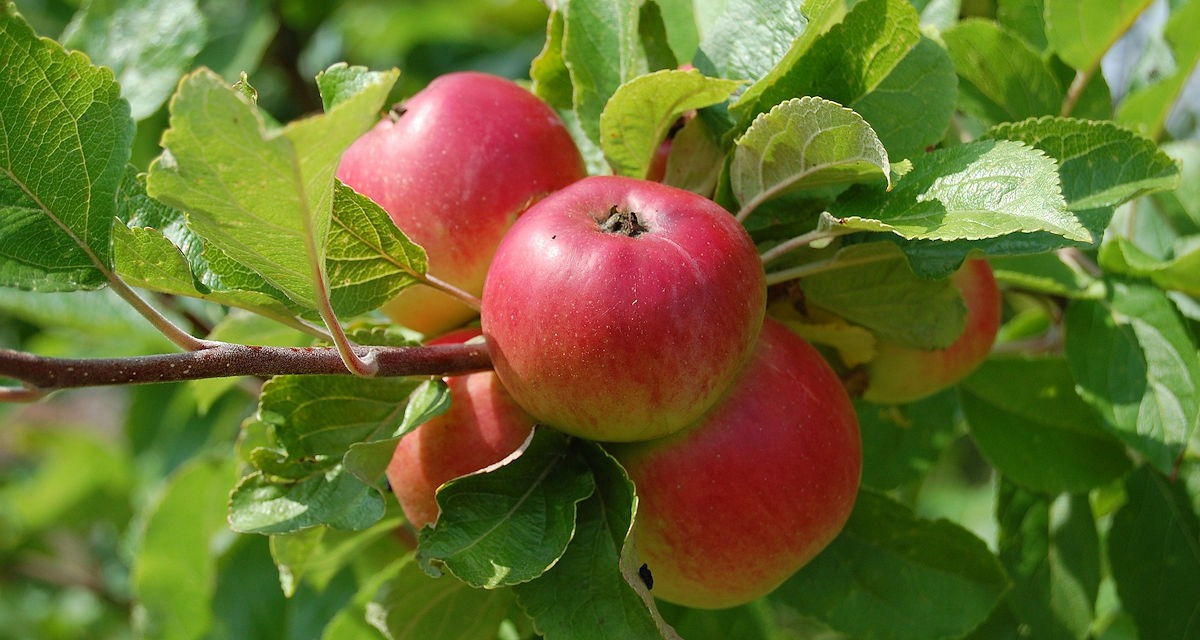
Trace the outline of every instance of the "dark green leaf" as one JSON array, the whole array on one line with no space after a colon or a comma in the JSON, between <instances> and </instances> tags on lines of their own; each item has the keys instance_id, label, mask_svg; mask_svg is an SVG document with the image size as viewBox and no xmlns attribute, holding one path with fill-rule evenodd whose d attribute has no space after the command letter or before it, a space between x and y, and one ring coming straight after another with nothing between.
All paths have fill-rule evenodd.
<instances>
[{"instance_id":1,"label":"dark green leaf","mask_svg":"<svg viewBox=\"0 0 1200 640\"><path fill-rule=\"evenodd\" d=\"M562 57L570 74L573 90L573 104L583 130L591 140L597 144L601 142L599 120L606 103L621 85L648 71L647 65L638 30L638 20L641 0L570 0L560 3L559 10L564 12L564 26L562 44Z\"/></svg>"},{"instance_id":2,"label":"dark green leaf","mask_svg":"<svg viewBox=\"0 0 1200 640\"><path fill-rule=\"evenodd\" d=\"M573 92L570 74L563 58L562 43L564 20L562 12L553 9L548 18L546 41L541 52L531 63L530 76L533 81L533 91L553 108L561 110L571 109L573 105Z\"/></svg>"},{"instance_id":3,"label":"dark green leaf","mask_svg":"<svg viewBox=\"0 0 1200 640\"><path fill-rule=\"evenodd\" d=\"M111 71L91 64L81 53L69 53L53 41L37 38L9 1L0 8L0 112L0 285L43 291L66 291L97 288L106 284L111 260L111 234L117 210L116 196L131 149L135 126Z\"/></svg>"},{"instance_id":4,"label":"dark green leaf","mask_svg":"<svg viewBox=\"0 0 1200 640\"><path fill-rule=\"evenodd\" d=\"M1012 32L1020 36L1037 51L1042 52L1049 47L1045 33L1044 14L1044 0L998 0L996 10L996 18L998 22Z\"/></svg>"},{"instance_id":5,"label":"dark green leaf","mask_svg":"<svg viewBox=\"0 0 1200 640\"><path fill-rule=\"evenodd\" d=\"M191 68L192 59L205 44L207 32L206 19L194 0L87 0L59 39L65 46L82 50L94 61L112 69L117 76L124 97L129 101L134 119L140 120L155 113L170 95L182 75Z\"/></svg>"},{"instance_id":6,"label":"dark green leaf","mask_svg":"<svg viewBox=\"0 0 1200 640\"><path fill-rule=\"evenodd\" d=\"M395 516L385 518L363 531L342 531L325 527L315 527L287 534L270 536L271 555L278 569L280 584L286 597L293 597L302 584L307 584L319 591L324 590L337 573L349 566L370 547L379 544L399 549L401 545L395 540L397 528L403 526L403 517Z\"/></svg>"},{"instance_id":7,"label":"dark green leaf","mask_svg":"<svg viewBox=\"0 0 1200 640\"><path fill-rule=\"evenodd\" d=\"M431 573L443 566L460 579L474 586L489 588L514 585L538 577L559 560L575 532L576 506L595 491L595 484L587 467L574 451L568 437L552 430L538 428L517 455L491 470L459 478L444 485L437 493L440 514L434 525L421 530L418 559Z\"/></svg>"},{"instance_id":8,"label":"dark green leaf","mask_svg":"<svg viewBox=\"0 0 1200 640\"><path fill-rule=\"evenodd\" d=\"M497 637L498 629L513 610L513 597L511 591L475 589L457 580L447 578L435 579L425 574L417 562L408 561L395 576L384 584L366 608L366 621L390 639L455 640L492 640Z\"/></svg>"},{"instance_id":9,"label":"dark green leaf","mask_svg":"<svg viewBox=\"0 0 1200 640\"><path fill-rule=\"evenodd\" d=\"M1042 150L1058 161L1063 191L1068 207L1076 211L1118 205L1148 193L1173 190L1179 183L1179 166L1150 140L1110 123L1065 118L1046 117L998 125L987 132L986 137L1019 141Z\"/></svg>"},{"instance_id":10,"label":"dark green leaf","mask_svg":"<svg viewBox=\"0 0 1200 640\"><path fill-rule=\"evenodd\" d=\"M998 554L1014 583L1005 603L1020 626L1020 634L1040 638L1087 638L1092 625L1100 578L1100 548L1093 512L1086 496L1062 496L1056 500L1018 488L1010 483L1001 482L996 515L1000 526Z\"/></svg>"},{"instance_id":11,"label":"dark green leaf","mask_svg":"<svg viewBox=\"0 0 1200 640\"><path fill-rule=\"evenodd\" d=\"M1109 300L1101 301L1073 300L1066 313L1066 357L1081 397L1094 407L1119 437L1163 473L1170 473L1200 421L1200 357L1186 327L1171 302L1162 291L1143 284L1114 282Z\"/></svg>"},{"instance_id":12,"label":"dark green leaf","mask_svg":"<svg viewBox=\"0 0 1200 640\"><path fill-rule=\"evenodd\" d=\"M768 597L772 603L815 618L834 629L857 639L927 640L962 636L984 621L1008 588L1008 581L1001 566L984 542L956 524L943 520L930 521L917 518L905 507L871 491L860 491L855 509L841 535L813 561Z\"/></svg>"},{"instance_id":13,"label":"dark green leaf","mask_svg":"<svg viewBox=\"0 0 1200 640\"><path fill-rule=\"evenodd\" d=\"M624 638L672 638L670 630L647 608L652 600L638 577L629 578L631 573L636 577L637 566L630 566L626 545L632 525L635 506L632 484L618 463L594 443L579 443L580 451L596 481L596 493L579 504L574 537L557 563L537 579L514 587L520 604L533 620L535 629L549 639L600 640Z\"/></svg>"},{"instance_id":14,"label":"dark green leaf","mask_svg":"<svg viewBox=\"0 0 1200 640\"><path fill-rule=\"evenodd\" d=\"M1123 606L1137 622L1140 640L1170 640L1195 637L1200 627L1200 521L1181 483L1171 481L1147 467L1142 467L1125 482L1126 502L1114 516L1108 540L1108 551L1112 571Z\"/></svg>"},{"instance_id":15,"label":"dark green leaf","mask_svg":"<svg viewBox=\"0 0 1200 640\"><path fill-rule=\"evenodd\" d=\"M862 434L863 453L862 480L864 485L883 491L891 490L924 478L950 444L959 429L959 406L956 393L951 389L911 404L896 406L883 406L871 403L859 402L855 404Z\"/></svg>"},{"instance_id":16,"label":"dark green leaf","mask_svg":"<svg viewBox=\"0 0 1200 640\"><path fill-rule=\"evenodd\" d=\"M1132 468L1123 446L1104 427L1097 414L1075 393L1075 383L1064 359L1057 358L1017 359L990 359L962 383L962 404L971 433L984 456L1012 481L1026 488L1045 493L1084 492L1115 480Z\"/></svg>"},{"instance_id":17,"label":"dark green leaf","mask_svg":"<svg viewBox=\"0 0 1200 640\"><path fill-rule=\"evenodd\" d=\"M960 78L959 106L965 111L989 123L1022 120L1031 117L1058 114L1064 97L1062 88L1045 60L1022 39L996 23L979 19L968 19L942 34Z\"/></svg>"},{"instance_id":18,"label":"dark green leaf","mask_svg":"<svg viewBox=\"0 0 1200 640\"><path fill-rule=\"evenodd\" d=\"M278 534L289 533L321 525L350 530L364 529L379 521L384 513L383 499L377 490L367 486L337 465L323 472L295 482L283 482L265 477L261 472L255 472L243 478L234 489L229 501L229 524L236 531L244 533Z\"/></svg>"},{"instance_id":19,"label":"dark green leaf","mask_svg":"<svg viewBox=\"0 0 1200 640\"><path fill-rule=\"evenodd\" d=\"M278 29L278 19L266 0L200 0L200 9L207 19L207 36L205 46L195 57L195 65L211 68L223 77L231 78L243 72L253 74L258 67L264 52Z\"/></svg>"},{"instance_id":20,"label":"dark green leaf","mask_svg":"<svg viewBox=\"0 0 1200 640\"><path fill-rule=\"evenodd\" d=\"M404 408L404 414L398 425L393 427L391 417L386 421L388 428L384 432L388 437L352 443L343 458L346 469L365 482L374 486L383 475L401 438L432 418L443 413L449 408L450 398L449 388L442 379L422 381L410 394Z\"/></svg>"}]
</instances>

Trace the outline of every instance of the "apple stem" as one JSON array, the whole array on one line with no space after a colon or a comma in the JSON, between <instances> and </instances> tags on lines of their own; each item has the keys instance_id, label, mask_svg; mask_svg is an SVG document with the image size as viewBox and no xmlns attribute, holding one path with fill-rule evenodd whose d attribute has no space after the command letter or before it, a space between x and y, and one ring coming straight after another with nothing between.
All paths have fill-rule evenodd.
<instances>
[{"instance_id":1,"label":"apple stem","mask_svg":"<svg viewBox=\"0 0 1200 640\"><path fill-rule=\"evenodd\" d=\"M650 230L639 221L637 213L632 211L622 211L614 204L608 212L608 217L598 222L601 230L607 233L623 235L634 238Z\"/></svg>"},{"instance_id":2,"label":"apple stem","mask_svg":"<svg viewBox=\"0 0 1200 640\"><path fill-rule=\"evenodd\" d=\"M785 241L763 252L760 256L763 263L768 263L794 250L807 246L830 241L850 231L839 228L817 229Z\"/></svg>"},{"instance_id":3,"label":"apple stem","mask_svg":"<svg viewBox=\"0 0 1200 640\"><path fill-rule=\"evenodd\" d=\"M894 259L895 255L883 254L874 254L852 259L833 257L766 274L766 282L768 286L806 277L851 266L870 263L878 261Z\"/></svg>"}]
</instances>

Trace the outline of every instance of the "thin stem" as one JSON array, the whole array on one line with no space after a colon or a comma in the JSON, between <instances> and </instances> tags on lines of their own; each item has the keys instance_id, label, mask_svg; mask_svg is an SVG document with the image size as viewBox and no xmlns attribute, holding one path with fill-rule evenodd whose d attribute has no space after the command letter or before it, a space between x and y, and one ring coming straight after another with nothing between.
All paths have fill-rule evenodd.
<instances>
[{"instance_id":1,"label":"thin stem","mask_svg":"<svg viewBox=\"0 0 1200 640\"><path fill-rule=\"evenodd\" d=\"M44 357L20 351L0 349L0 376L17 380L25 385L0 388L0 401L31 401L59 389L178 381L239 376L311 375L350 375L337 349L330 347L270 347L223 343L216 343L199 351L118 358L77 359ZM378 376L436 376L455 375L491 369L491 361L485 345L475 343L411 347L371 347Z\"/></svg>"},{"instance_id":2,"label":"thin stem","mask_svg":"<svg viewBox=\"0 0 1200 640\"><path fill-rule=\"evenodd\" d=\"M771 262L789 252L809 245L822 240L833 239L849 232L834 228L836 229L815 230L790 239L781 243L762 253L760 257L764 264Z\"/></svg>"},{"instance_id":3,"label":"thin stem","mask_svg":"<svg viewBox=\"0 0 1200 640\"><path fill-rule=\"evenodd\" d=\"M477 312L481 310L481 300L477 297L470 293L430 274L427 273L422 276L418 276L425 284L454 297L473 310Z\"/></svg>"},{"instance_id":4,"label":"thin stem","mask_svg":"<svg viewBox=\"0 0 1200 640\"><path fill-rule=\"evenodd\" d=\"M895 255L881 254L875 254L853 259L838 258L837 256L787 269L774 272L767 273L766 282L768 286L792 280L810 276L851 266L865 264L883 260L895 259Z\"/></svg>"},{"instance_id":5,"label":"thin stem","mask_svg":"<svg viewBox=\"0 0 1200 640\"><path fill-rule=\"evenodd\" d=\"M104 272L109 281L111 289L147 320L161 333L174 344L182 349L193 351L209 348L217 343L203 339L197 338L175 324L140 296L119 277L116 273L104 268Z\"/></svg>"},{"instance_id":6,"label":"thin stem","mask_svg":"<svg viewBox=\"0 0 1200 640\"><path fill-rule=\"evenodd\" d=\"M1078 70L1067 91L1062 104L1061 113L1062 117L1069 117L1077 105L1084 91L1094 76L1098 68L1095 66L1086 70Z\"/></svg>"}]
</instances>

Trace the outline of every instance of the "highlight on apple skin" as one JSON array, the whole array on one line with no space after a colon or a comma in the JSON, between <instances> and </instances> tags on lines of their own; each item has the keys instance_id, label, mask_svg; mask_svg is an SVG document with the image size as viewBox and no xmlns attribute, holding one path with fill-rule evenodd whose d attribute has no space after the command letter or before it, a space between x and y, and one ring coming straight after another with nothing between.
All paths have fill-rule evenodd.
<instances>
[{"instance_id":1,"label":"highlight on apple skin","mask_svg":"<svg viewBox=\"0 0 1200 640\"><path fill-rule=\"evenodd\" d=\"M769 593L805 565L838 535L852 511L860 479L862 456L857 416L837 375L815 348L775 320L766 320L754 356L730 393L694 426L660 440L608 446L634 482L639 500L634 539L640 562L645 562L653 578L652 594L665 601L696 608L726 608L749 602Z\"/></svg>"},{"instance_id":2,"label":"highlight on apple skin","mask_svg":"<svg viewBox=\"0 0 1200 640\"><path fill-rule=\"evenodd\" d=\"M580 181L538 202L517 221L498 248L483 291L481 322L497 374L516 401L541 422L573 435L600 441L631 441L660 437L687 426L710 408L734 381L751 352L765 313L765 275L755 247L742 225L719 205L694 193L644 180L611 176L593 176Z\"/></svg>"},{"instance_id":3,"label":"highlight on apple skin","mask_svg":"<svg viewBox=\"0 0 1200 640\"><path fill-rule=\"evenodd\" d=\"M439 512L435 491L448 481L480 470L502 460L520 447L528 437L534 425L533 419L512 400L491 370L447 378L451 402L447 412L433 418L401 438L386 471L386 476L409 522L418 529L435 521ZM427 344L449 344L467 341L481 334L478 329L462 329L432 340Z\"/></svg>"},{"instance_id":4,"label":"highlight on apple skin","mask_svg":"<svg viewBox=\"0 0 1200 640\"><path fill-rule=\"evenodd\" d=\"M493 252L508 228L532 202L587 175L583 159L560 117L537 96L510 80L479 72L460 72L441 75L362 136L344 153L336 175L341 181L381 205L407 236L426 249L430 274L475 296L480 295ZM455 297L432 287L415 286L405 289L383 308L393 321L426 334L437 334L460 325L475 316L476 311Z\"/></svg>"},{"instance_id":5,"label":"highlight on apple skin","mask_svg":"<svg viewBox=\"0 0 1200 640\"><path fill-rule=\"evenodd\" d=\"M995 340L1001 321L1002 300L990 265L982 258L967 261L952 277L952 281L962 295L967 309L962 334L949 346L943 349L925 350L883 342L878 342L876 355L866 366L867 384L862 397L869 401L882 404L902 404L922 399L958 382L975 370L988 355Z\"/></svg>"}]
</instances>

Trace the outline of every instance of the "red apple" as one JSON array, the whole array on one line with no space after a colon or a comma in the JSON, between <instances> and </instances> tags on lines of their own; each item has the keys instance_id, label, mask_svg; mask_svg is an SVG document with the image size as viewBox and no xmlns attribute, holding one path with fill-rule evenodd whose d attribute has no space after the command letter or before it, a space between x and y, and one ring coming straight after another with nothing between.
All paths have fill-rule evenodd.
<instances>
[{"instance_id":1,"label":"red apple","mask_svg":"<svg viewBox=\"0 0 1200 640\"><path fill-rule=\"evenodd\" d=\"M770 592L809 561L835 538L849 517L857 493L861 468L861 447L857 417L838 376L814 348L778 322L766 320L754 357L728 396L694 426L663 439L609 447L633 480L639 499L634 540L641 561L646 563L653 579L652 595L666 601L698 608L725 608L749 602Z\"/></svg>"},{"instance_id":2,"label":"red apple","mask_svg":"<svg viewBox=\"0 0 1200 640\"><path fill-rule=\"evenodd\" d=\"M427 250L430 274L471 294L479 296L494 249L518 215L534 201L587 175L577 147L557 114L533 94L510 80L475 72L459 72L437 78L354 143L343 155L337 174L341 181L380 204L404 233ZM457 298L434 288L416 285L403 291L383 309L395 322L424 333L438 333L464 323L476 312Z\"/></svg>"},{"instance_id":3,"label":"red apple","mask_svg":"<svg viewBox=\"0 0 1200 640\"><path fill-rule=\"evenodd\" d=\"M866 365L867 383L863 396L868 401L886 404L899 404L919 400L958 382L977 368L987 356L994 342L1001 319L1001 297L990 266L985 260L968 260L951 278L963 297L967 310L962 334L949 346L942 349L924 350L883 342L878 343L876 356Z\"/></svg>"},{"instance_id":4,"label":"red apple","mask_svg":"<svg viewBox=\"0 0 1200 640\"><path fill-rule=\"evenodd\" d=\"M451 401L450 409L402 437L385 473L409 521L418 529L436 520L439 510L434 496L439 486L455 478L477 471L500 461L519 448L529 435L534 424L532 418L515 403L500 384L492 371L447 378ZM446 344L466 341L481 334L478 329L463 329L433 340L428 344Z\"/></svg>"},{"instance_id":5,"label":"red apple","mask_svg":"<svg viewBox=\"0 0 1200 640\"><path fill-rule=\"evenodd\" d=\"M600 175L584 179L538 202L517 221L498 249L483 291L482 325L497 374L516 401L541 422L571 434L599 441L632 441L662 436L688 425L710 408L732 383L751 352L764 315L765 280L761 262L749 236L733 216L712 201L683 190L644 180Z\"/></svg>"}]
</instances>

